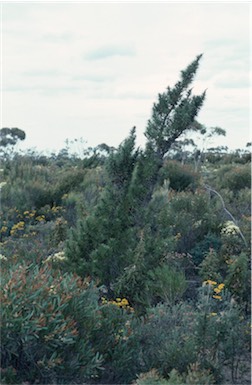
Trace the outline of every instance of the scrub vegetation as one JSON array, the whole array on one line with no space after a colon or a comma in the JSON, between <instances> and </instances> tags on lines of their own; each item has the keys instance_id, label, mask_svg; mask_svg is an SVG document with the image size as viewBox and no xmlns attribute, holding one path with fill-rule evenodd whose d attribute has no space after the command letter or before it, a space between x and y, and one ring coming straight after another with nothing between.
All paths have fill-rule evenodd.
<instances>
[{"instance_id":1,"label":"scrub vegetation","mask_svg":"<svg viewBox=\"0 0 252 385\"><path fill-rule=\"evenodd\" d=\"M250 209L251 163L249 143L245 150L230 151L226 148L201 148L191 138L196 132L205 144L213 135L226 135L220 127L206 128L195 119L203 105L206 94L193 95L192 86L201 58L200 54L180 75L180 79L173 87L158 95L145 131L146 143L144 150L136 147L136 129L132 129L117 149L104 144L77 154L70 153L69 142L59 153L48 156L32 151L21 152L16 150L17 141L26 140L23 130L4 128L0 130L1 172L1 325L1 384L132 384L136 385L213 384L250 384L250 321L251 309L250 286Z\"/></svg>"}]
</instances>

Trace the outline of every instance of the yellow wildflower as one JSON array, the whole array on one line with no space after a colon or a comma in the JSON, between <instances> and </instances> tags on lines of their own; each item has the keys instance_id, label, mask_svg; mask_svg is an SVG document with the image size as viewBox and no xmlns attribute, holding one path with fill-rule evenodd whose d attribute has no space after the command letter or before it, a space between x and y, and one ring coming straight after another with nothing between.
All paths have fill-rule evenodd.
<instances>
[{"instance_id":1,"label":"yellow wildflower","mask_svg":"<svg viewBox=\"0 0 252 385\"><path fill-rule=\"evenodd\" d=\"M51 209L51 211L54 213L58 213L61 209L62 211L62 207L60 206L53 206Z\"/></svg>"},{"instance_id":2,"label":"yellow wildflower","mask_svg":"<svg viewBox=\"0 0 252 385\"><path fill-rule=\"evenodd\" d=\"M120 299L122 298L117 298L114 300L107 301L104 297L101 297L102 303L103 304L110 304L115 305L119 308L121 308L127 310L133 311L135 310L131 307L130 306L128 300L126 298Z\"/></svg>"},{"instance_id":3,"label":"yellow wildflower","mask_svg":"<svg viewBox=\"0 0 252 385\"><path fill-rule=\"evenodd\" d=\"M17 230L24 230L24 228L25 222L23 221L22 221L18 222L19 223L13 225L11 230L10 233L12 235L14 235Z\"/></svg>"},{"instance_id":4,"label":"yellow wildflower","mask_svg":"<svg viewBox=\"0 0 252 385\"><path fill-rule=\"evenodd\" d=\"M40 222L45 221L45 216L43 215L39 215L41 216L38 216L37 215L36 220Z\"/></svg>"},{"instance_id":5,"label":"yellow wildflower","mask_svg":"<svg viewBox=\"0 0 252 385\"><path fill-rule=\"evenodd\" d=\"M102 303L102 304L106 304L107 302L106 298L105 297L101 297Z\"/></svg>"},{"instance_id":6,"label":"yellow wildflower","mask_svg":"<svg viewBox=\"0 0 252 385\"><path fill-rule=\"evenodd\" d=\"M217 284L217 282L210 280L206 280L208 281L204 281L203 284L206 285L207 285L207 284L212 286Z\"/></svg>"},{"instance_id":7,"label":"yellow wildflower","mask_svg":"<svg viewBox=\"0 0 252 385\"><path fill-rule=\"evenodd\" d=\"M222 297L219 295L213 295L213 298L217 299L222 300Z\"/></svg>"}]
</instances>

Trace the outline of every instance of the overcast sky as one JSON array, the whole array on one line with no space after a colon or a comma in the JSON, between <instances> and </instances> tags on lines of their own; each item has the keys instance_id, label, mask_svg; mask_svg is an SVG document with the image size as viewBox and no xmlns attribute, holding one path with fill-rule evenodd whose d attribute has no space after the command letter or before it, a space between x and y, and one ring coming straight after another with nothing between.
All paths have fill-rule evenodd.
<instances>
[{"instance_id":1,"label":"overcast sky","mask_svg":"<svg viewBox=\"0 0 252 385\"><path fill-rule=\"evenodd\" d=\"M83 138L90 147L104 142L115 147L126 137L133 126L137 128L138 145L144 143L144 131L157 95L176 82L181 71L200 53L204 54L194 84L194 93L201 93L207 88L207 97L197 120L207 127L219 126L227 131L227 137L218 141L213 145L228 145L231 149L242 148L250 141L249 126L250 24L248 3L109 3L2 3L2 127L17 127L25 131L27 136L23 147L35 147L39 150L47 149L56 151L64 147L65 139Z\"/></svg>"}]
</instances>

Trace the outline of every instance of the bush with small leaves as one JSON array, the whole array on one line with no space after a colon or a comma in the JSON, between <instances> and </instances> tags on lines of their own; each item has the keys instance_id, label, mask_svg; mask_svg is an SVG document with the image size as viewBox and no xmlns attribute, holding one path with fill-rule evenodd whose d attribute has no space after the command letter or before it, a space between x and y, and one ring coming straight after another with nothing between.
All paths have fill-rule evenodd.
<instances>
[{"instance_id":1,"label":"bush with small leaves","mask_svg":"<svg viewBox=\"0 0 252 385\"><path fill-rule=\"evenodd\" d=\"M215 234L219 233L219 218L207 195L204 190L198 190L194 193L185 191L176 193L170 191L167 204L163 208L159 215L159 220L164 229L170 228L173 234L177 239L176 251L180 253L186 253L194 248L199 242L204 240L206 235L210 233Z\"/></svg>"},{"instance_id":2,"label":"bush with small leaves","mask_svg":"<svg viewBox=\"0 0 252 385\"><path fill-rule=\"evenodd\" d=\"M137 381L132 385L212 385L216 383L214 377L210 372L210 371L205 369L201 369L197 362L189 365L187 372L181 374L175 369L171 370L169 374L168 379L161 377L157 370L153 369L146 373L139 374Z\"/></svg>"},{"instance_id":3,"label":"bush with small leaves","mask_svg":"<svg viewBox=\"0 0 252 385\"><path fill-rule=\"evenodd\" d=\"M228 189L234 192L234 193L238 193L241 189L250 188L251 188L251 168L250 164L244 164L246 165L241 165L234 167L228 166L224 166L219 169L218 173L219 183L221 188ZM225 177L223 179L223 175L224 173Z\"/></svg>"},{"instance_id":4,"label":"bush with small leaves","mask_svg":"<svg viewBox=\"0 0 252 385\"><path fill-rule=\"evenodd\" d=\"M117 298L114 300L107 300L103 298L99 314L99 318L94 329L92 344L95 348L103 357L103 370L99 379L100 383L107 383L128 384L132 382L135 378L140 369L140 364L138 359L140 350L140 345L139 340L136 339L134 334L136 321L134 318L134 309L128 304L128 300L125 298Z\"/></svg>"},{"instance_id":5,"label":"bush with small leaves","mask_svg":"<svg viewBox=\"0 0 252 385\"><path fill-rule=\"evenodd\" d=\"M226 266L224 259L213 249L210 248L210 249L207 254L205 254L204 258L200 265L199 266L199 275L202 279L203 280L211 279L212 280L222 281L223 279L223 271Z\"/></svg>"},{"instance_id":6,"label":"bush with small leaves","mask_svg":"<svg viewBox=\"0 0 252 385\"><path fill-rule=\"evenodd\" d=\"M193 262L198 266L203 260L208 253L212 250L216 251L217 253L220 249L221 245L221 240L219 235L209 232L209 233L205 235L203 239L195 244L195 245L190 251L190 255L192 255Z\"/></svg>"},{"instance_id":7,"label":"bush with small leaves","mask_svg":"<svg viewBox=\"0 0 252 385\"><path fill-rule=\"evenodd\" d=\"M226 262L228 266L225 281L226 286L232 294L237 302L246 306L250 308L251 300L251 276L249 267L250 259L249 255L245 253L241 253L240 255L236 256L231 256Z\"/></svg>"},{"instance_id":8,"label":"bush with small leaves","mask_svg":"<svg viewBox=\"0 0 252 385\"><path fill-rule=\"evenodd\" d=\"M227 291L223 282L219 283L209 279L204 282L202 287L199 291L199 295L193 325L194 325L195 345L197 351L198 361L202 369L210 370L218 384L224 376L223 370L224 366L232 371L233 381L240 365L240 360L241 356L246 356L250 349L250 342L246 333L248 321L245 316L243 309L234 303L234 301L229 292Z\"/></svg>"},{"instance_id":9,"label":"bush with small leaves","mask_svg":"<svg viewBox=\"0 0 252 385\"><path fill-rule=\"evenodd\" d=\"M166 264L164 264L149 272L148 277L148 283L147 283L150 295L157 299L165 302L172 305L178 302L182 297L186 290L187 286L185 275L183 272L176 269Z\"/></svg>"},{"instance_id":10,"label":"bush with small leaves","mask_svg":"<svg viewBox=\"0 0 252 385\"><path fill-rule=\"evenodd\" d=\"M141 373L138 377L136 381L133 385L168 385L168 381L160 376L160 375L156 369L151 369L151 370L145 373ZM178 382L174 382L174 385L178 384L178 383ZM181 382L180 381L179 384L181 384ZM181 379L180 377L179 380Z\"/></svg>"},{"instance_id":11,"label":"bush with small leaves","mask_svg":"<svg viewBox=\"0 0 252 385\"><path fill-rule=\"evenodd\" d=\"M160 172L160 183L163 184L164 180L169 180L169 186L172 190L179 191L189 190L194 191L198 187L199 183L199 175L193 171L192 167L188 165L184 165L177 161L172 161L168 160L170 161L165 161L163 166Z\"/></svg>"},{"instance_id":12,"label":"bush with small leaves","mask_svg":"<svg viewBox=\"0 0 252 385\"><path fill-rule=\"evenodd\" d=\"M171 306L166 304L159 304L155 307L148 310L145 320L136 332L136 338L140 340L141 344L141 354L138 359L142 362L142 372L147 372L153 368L157 368L159 372L163 377L167 377L171 370L175 369L182 373L186 371L188 365L196 361L197 357L197 353L194 333L192 332L194 319L195 317L193 307L184 303Z\"/></svg>"}]
</instances>

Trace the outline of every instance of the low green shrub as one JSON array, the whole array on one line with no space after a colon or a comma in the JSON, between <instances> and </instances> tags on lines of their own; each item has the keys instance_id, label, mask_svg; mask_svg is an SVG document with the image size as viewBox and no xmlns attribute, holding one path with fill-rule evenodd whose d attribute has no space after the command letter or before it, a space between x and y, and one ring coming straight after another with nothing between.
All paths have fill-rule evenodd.
<instances>
[{"instance_id":1,"label":"low green shrub","mask_svg":"<svg viewBox=\"0 0 252 385\"><path fill-rule=\"evenodd\" d=\"M1 357L2 379L7 383L21 383L25 382L46 384L51 383L82 383L86 381L100 381L104 383L129 383L133 381L139 371L140 366L138 358L140 349L139 340L135 339L135 329L134 310L129 304L127 298L111 300L100 299L99 291L87 277L84 281L76 275L67 273L62 274L57 268L57 260L63 258L62 253L58 253L44 261L41 268L36 265L17 265L10 268L3 263L3 274L1 294Z\"/></svg>"},{"instance_id":2,"label":"low green shrub","mask_svg":"<svg viewBox=\"0 0 252 385\"><path fill-rule=\"evenodd\" d=\"M202 369L210 370L218 384L223 378L224 373L223 368L229 369L232 374L232 380L234 381L241 363L240 360L243 355L244 358L250 349L250 340L247 332L248 328L248 321L242 308L236 304L230 293L225 287L225 283L208 280L203 283L201 290L200 288L195 316L194 325L195 344L197 351L198 361Z\"/></svg>"},{"instance_id":3,"label":"low green shrub","mask_svg":"<svg viewBox=\"0 0 252 385\"><path fill-rule=\"evenodd\" d=\"M222 281L223 279L224 267L226 267L225 261L224 260L215 250L210 248L208 252L204 255L204 259L203 260L199 266L199 275L203 281L204 280L210 279L213 280Z\"/></svg>"},{"instance_id":4,"label":"low green shrub","mask_svg":"<svg viewBox=\"0 0 252 385\"><path fill-rule=\"evenodd\" d=\"M67 383L91 378L97 375L101 366L102 359L98 352L93 349L91 342L91 335L89 327L95 322L98 309L98 300L97 293L94 288L88 286L88 282L84 282L76 276L67 274L62 275L53 269L46 263L43 267L20 265L15 266L3 274L1 293L1 366L4 371L11 367L15 374L17 383L25 382L54 383ZM90 320L84 327L84 323L80 326L80 320Z\"/></svg>"},{"instance_id":5,"label":"low green shrub","mask_svg":"<svg viewBox=\"0 0 252 385\"><path fill-rule=\"evenodd\" d=\"M153 384L160 376L168 380L167 384L208 384L219 383L223 380L224 370L230 370L235 381L241 363L239 359L249 353L250 345L248 326L249 321L242 308L235 304L230 294L225 288L225 283L207 279L199 290L198 297L195 304L182 303L171 306L164 304L159 304L153 308L149 309L143 321L135 331L135 338L139 339L141 346L139 358L141 365L141 373L145 373L140 376L137 383L141 384L153 380ZM150 378L145 374L150 371ZM159 372L152 371L155 367Z\"/></svg>"},{"instance_id":6,"label":"low green shrub","mask_svg":"<svg viewBox=\"0 0 252 385\"><path fill-rule=\"evenodd\" d=\"M231 256L227 261L228 266L225 281L226 286L232 294L235 299L238 303L243 304L246 306L250 306L251 302L251 276L249 268L250 259L249 255L245 253L241 253L240 255L236 256Z\"/></svg>"},{"instance_id":7,"label":"low green shrub","mask_svg":"<svg viewBox=\"0 0 252 385\"><path fill-rule=\"evenodd\" d=\"M167 380L159 375L157 370L155 369L150 370L149 372L140 374L134 385L194 385L213 385L215 382L214 377L210 374L208 370L200 369L198 363L189 365L188 372L181 375L175 368L169 373L169 377Z\"/></svg>"},{"instance_id":8,"label":"low green shrub","mask_svg":"<svg viewBox=\"0 0 252 385\"><path fill-rule=\"evenodd\" d=\"M148 274L148 283L149 292L151 296L157 299L165 302L172 305L178 302L182 297L187 287L186 279L184 273L166 264L162 264L164 265L159 266Z\"/></svg>"},{"instance_id":9,"label":"low green shrub","mask_svg":"<svg viewBox=\"0 0 252 385\"><path fill-rule=\"evenodd\" d=\"M234 192L239 192L239 190L246 188L251 188L251 166L250 164L246 164L244 165L240 165L235 167L227 166L226 165L220 168L218 172L218 178L220 187L223 188L228 189ZM223 175L224 173L225 177L223 179Z\"/></svg>"},{"instance_id":10,"label":"low green shrub","mask_svg":"<svg viewBox=\"0 0 252 385\"><path fill-rule=\"evenodd\" d=\"M199 242L204 240L205 236L210 233L214 234L219 232L219 221L220 223L219 215L216 211L204 190L198 190L194 193L190 192L170 192L169 197L169 201L159 214L159 223L166 229L171 229L177 241L176 251L180 253L186 253L194 248Z\"/></svg>"},{"instance_id":11,"label":"low green shrub","mask_svg":"<svg viewBox=\"0 0 252 385\"><path fill-rule=\"evenodd\" d=\"M135 331L137 320L134 319L134 309L128 304L128 300L125 298L118 298L115 300L107 300L103 299L103 305L100 309L100 314L98 328L94 326L94 332L93 345L97 351L101 353L103 357L103 370L99 379L100 383L130 384L135 378L140 369L140 364L138 359L140 348L139 340L135 339Z\"/></svg>"},{"instance_id":12,"label":"low green shrub","mask_svg":"<svg viewBox=\"0 0 252 385\"><path fill-rule=\"evenodd\" d=\"M217 235L212 233L209 233L204 236L203 240L200 241L196 243L194 247L190 250L190 254L192 255L193 262L198 266L203 260L206 255L210 250L214 250L218 252L221 246L221 241L220 236Z\"/></svg>"},{"instance_id":13,"label":"low green shrub","mask_svg":"<svg viewBox=\"0 0 252 385\"><path fill-rule=\"evenodd\" d=\"M76 190L82 183L84 179L86 173L85 170L76 168L74 167L70 167L72 168L60 170L58 173L57 178L54 185L52 189L52 195L53 201L56 205L60 205L64 194L68 194L71 190L71 192Z\"/></svg>"},{"instance_id":14,"label":"low green shrub","mask_svg":"<svg viewBox=\"0 0 252 385\"><path fill-rule=\"evenodd\" d=\"M182 373L185 372L188 365L196 361L197 357L197 352L194 340L193 328L194 314L193 308L187 304L181 304L170 306L166 304L158 304L156 307L149 309L144 323L139 328L138 333L138 337L141 342L142 349L140 359L142 362L142 372L147 372L156 367L162 376L167 378L171 370L175 369Z\"/></svg>"},{"instance_id":15,"label":"low green shrub","mask_svg":"<svg viewBox=\"0 0 252 385\"><path fill-rule=\"evenodd\" d=\"M165 162L160 172L160 183L163 184L164 180L169 180L169 184L170 188L176 191L183 191L189 189L193 191L198 187L199 183L199 174L195 173L192 167L188 165L184 165L177 161L169 161L171 160Z\"/></svg>"}]
</instances>

